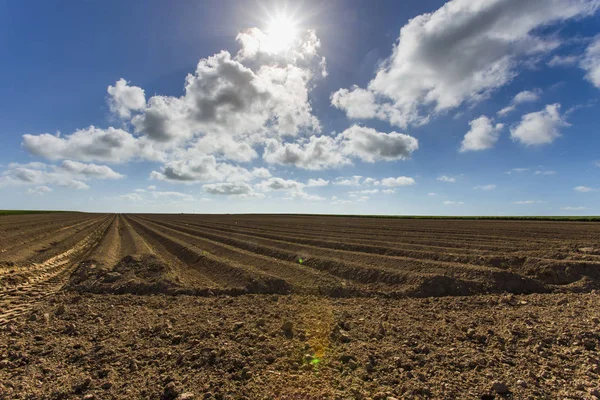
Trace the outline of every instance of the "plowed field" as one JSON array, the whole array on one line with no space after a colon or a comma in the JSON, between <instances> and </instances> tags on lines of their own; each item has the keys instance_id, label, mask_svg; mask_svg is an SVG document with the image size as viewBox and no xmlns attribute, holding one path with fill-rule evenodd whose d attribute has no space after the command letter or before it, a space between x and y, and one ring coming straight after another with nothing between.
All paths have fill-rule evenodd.
<instances>
[{"instance_id":1,"label":"plowed field","mask_svg":"<svg viewBox=\"0 0 600 400\"><path fill-rule=\"evenodd\" d=\"M268 320L242 341L271 341L271 346L289 346L291 353L273 350L284 362L296 367L280 369L256 382L255 363L227 361L221 371L240 384L215 388L210 373L196 383L194 398L240 398L240 386L249 392L248 398L459 398L460 379L437 372L435 380L410 372L424 366L419 360L398 361L399 353L393 363L376 358L367 343L383 340L402 322L401 306L419 314L420 298L438 298L441 309L455 310L457 302L469 302L470 315L453 316L465 324L451 329L440 328L432 310L411 332L419 337L385 344L386 350L432 345L414 332L436 326L446 346L460 347L457 335L488 343L479 336L494 327L479 328L478 321L488 317L487 304L527 308L530 294L540 306L591 295L600 287L600 223L573 222L480 220L437 220L269 215L147 215L62 213L0 216L0 325L9 344L0 346L0 398L48 398L138 398L178 398L180 389L152 388L152 382L136 382L134 392L123 394L116 391L122 370L114 376L110 387L100 388L93 370L90 384L75 366L73 381L43 379L32 367L35 357L57 357L57 365L69 364L72 355L62 347L75 345L59 336L97 338L99 326L119 326L121 320L141 342L147 341L145 329L158 329L156 335L164 334L160 316L145 315L156 304L183 304L165 322L171 331L178 312L191 318L219 319L219 313L193 311L194 307L221 307L221 329L235 333L264 316ZM486 377L482 361L468 359L469 371L484 378L470 382L468 399L487 395L509 397L516 393L554 399L551 391L536 387L528 373L520 371L521 380L531 382L518 387L515 380L507 393L498 393L490 388L492 377ZM348 390L325 385L313 392L297 387L305 374L326 373L328 355L319 354L319 365L305 361L325 348L342 375L334 385L349 384ZM595 344L600 338L597 321L590 323L581 339L568 339L585 343L586 363L600 375L600 362ZM289 304L307 304L299 313L300 339L280 326L292 317ZM220 358L222 344L212 331L196 340L214 340L198 357ZM594 385L575 373L562 381L578 378L583 386L563 392L561 397L591 395ZM153 383L185 385L170 373L180 367L171 366L151 372L159 375ZM20 357L37 342L52 343L54 335L60 348L30 354L23 362ZM361 336L366 348L356 349L352 359L339 360L341 350ZM597 301L577 300L582 308L577 312L597 319ZM581 362L581 353L576 357L563 356L553 369L575 368ZM368 383L369 390L357 390L355 383L342 383L363 366L367 369L356 378ZM124 305L143 307L129 314L106 310L107 304ZM178 335L177 352L194 350L179 348L194 334L169 332L169 340ZM252 384L278 385L279 394L260 393ZM415 375L419 385L401 385L400 370L411 380ZM348 311L369 303L362 319ZM270 298L285 298L288 306L273 306ZM253 353L253 345L246 343L240 354ZM361 332L362 325L376 324L371 333ZM132 348L120 350L130 364ZM300 379L286 392L286 379ZM55 303L74 303L72 316L64 306ZM431 349L422 350L418 359L426 359ZM261 330L270 324L276 327L269 333ZM251 315L239 314L241 308L252 310ZM451 324L443 312L438 317ZM378 363L396 371L375 367ZM128 341L121 337L118 347ZM556 380L549 388L561 386ZM166 351L163 343L154 345Z\"/></svg>"}]
</instances>

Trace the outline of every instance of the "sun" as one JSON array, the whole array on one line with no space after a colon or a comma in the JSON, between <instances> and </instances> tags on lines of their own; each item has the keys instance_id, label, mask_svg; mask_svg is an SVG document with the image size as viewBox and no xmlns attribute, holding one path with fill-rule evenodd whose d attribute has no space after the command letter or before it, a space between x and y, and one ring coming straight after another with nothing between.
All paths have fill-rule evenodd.
<instances>
[{"instance_id":1,"label":"sun","mask_svg":"<svg viewBox=\"0 0 600 400\"><path fill-rule=\"evenodd\" d=\"M281 53L291 49L298 37L297 23L290 17L283 15L278 15L271 18L267 25L265 33L268 40L269 51L273 53Z\"/></svg>"}]
</instances>

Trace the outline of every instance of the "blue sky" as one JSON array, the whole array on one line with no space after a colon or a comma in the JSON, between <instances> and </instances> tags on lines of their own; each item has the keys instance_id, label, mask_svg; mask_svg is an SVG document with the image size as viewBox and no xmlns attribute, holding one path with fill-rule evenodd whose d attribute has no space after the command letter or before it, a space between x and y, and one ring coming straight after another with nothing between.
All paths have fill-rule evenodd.
<instances>
[{"instance_id":1,"label":"blue sky","mask_svg":"<svg viewBox=\"0 0 600 400\"><path fill-rule=\"evenodd\" d=\"M253 2L201 1L164 2L68 1L59 3L0 1L0 46L4 55L0 68L0 209L66 209L114 212L259 212L472 215L597 215L600 196L600 137L597 132L600 88L600 1L594 0L456 0L409 2L387 1Z\"/></svg>"}]
</instances>

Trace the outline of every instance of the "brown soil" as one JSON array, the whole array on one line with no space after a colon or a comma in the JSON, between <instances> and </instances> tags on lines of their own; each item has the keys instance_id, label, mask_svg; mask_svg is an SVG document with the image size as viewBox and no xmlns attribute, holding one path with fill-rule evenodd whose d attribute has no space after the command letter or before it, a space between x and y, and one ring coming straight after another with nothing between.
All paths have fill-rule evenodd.
<instances>
[{"instance_id":1,"label":"brown soil","mask_svg":"<svg viewBox=\"0 0 600 400\"><path fill-rule=\"evenodd\" d=\"M171 399L188 392L196 399L431 399L593 399L592 392L600 387L600 300L597 294L570 294L496 295L418 299L340 299L317 296L248 295L232 297L105 295L64 293L36 306L27 316L8 324L0 334L0 397L8 399L125 399ZM509 392L499 396L492 387L495 382L505 383ZM282 329L287 322L292 324L289 333Z\"/></svg>"},{"instance_id":2,"label":"brown soil","mask_svg":"<svg viewBox=\"0 0 600 400\"><path fill-rule=\"evenodd\" d=\"M187 390L197 398L487 398L594 398L600 367L599 301L595 290L600 289L600 223L521 221L407 220L303 216L241 215L142 215L52 214L0 217L0 335L0 398L176 398Z\"/></svg>"}]
</instances>

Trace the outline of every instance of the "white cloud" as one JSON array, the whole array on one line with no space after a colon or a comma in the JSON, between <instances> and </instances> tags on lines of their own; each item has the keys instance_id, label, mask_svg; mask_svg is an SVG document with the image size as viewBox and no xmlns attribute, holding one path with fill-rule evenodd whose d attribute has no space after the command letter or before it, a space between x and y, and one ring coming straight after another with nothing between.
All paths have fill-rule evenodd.
<instances>
[{"instance_id":1,"label":"white cloud","mask_svg":"<svg viewBox=\"0 0 600 400\"><path fill-rule=\"evenodd\" d=\"M111 111L123 119L130 118L131 114L131 111L137 111L143 109L146 105L144 89L134 86L128 86L128 82L122 78L115 83L115 86L108 86L107 91L109 95L109 106Z\"/></svg>"},{"instance_id":2,"label":"white cloud","mask_svg":"<svg viewBox=\"0 0 600 400\"><path fill-rule=\"evenodd\" d=\"M572 55L566 56L554 55L551 60L547 63L548 66L553 67L565 67L574 65L579 61L579 57L577 56Z\"/></svg>"},{"instance_id":3,"label":"white cloud","mask_svg":"<svg viewBox=\"0 0 600 400\"><path fill-rule=\"evenodd\" d=\"M362 196L358 198L357 201L361 202L365 202L369 200L371 198L368 196Z\"/></svg>"},{"instance_id":4,"label":"white cloud","mask_svg":"<svg viewBox=\"0 0 600 400\"><path fill-rule=\"evenodd\" d=\"M487 184L489 185L485 185L475 186L474 189L479 190L489 191L494 190L497 186L494 184Z\"/></svg>"},{"instance_id":5,"label":"white cloud","mask_svg":"<svg viewBox=\"0 0 600 400\"><path fill-rule=\"evenodd\" d=\"M109 167L104 165L86 164L74 161L66 160L60 164L59 168L74 175L81 176L86 178L109 179L121 179L126 176L116 172Z\"/></svg>"},{"instance_id":6,"label":"white cloud","mask_svg":"<svg viewBox=\"0 0 600 400\"><path fill-rule=\"evenodd\" d=\"M342 140L341 146L343 153L352 156L357 157L366 162L401 160L410 158L411 153L418 149L418 140L411 136L397 132L385 133L376 131L375 129L353 125L341 134Z\"/></svg>"},{"instance_id":7,"label":"white cloud","mask_svg":"<svg viewBox=\"0 0 600 400\"><path fill-rule=\"evenodd\" d=\"M504 125L500 123L493 125L491 120L485 116L480 116L478 119L472 120L469 124L471 128L466 134L462 142L460 150L461 152L470 151L477 151L492 148L499 139L500 132Z\"/></svg>"},{"instance_id":8,"label":"white cloud","mask_svg":"<svg viewBox=\"0 0 600 400\"><path fill-rule=\"evenodd\" d=\"M51 160L70 159L79 160L88 162L93 161L122 163L136 158L143 157L149 159L155 159L159 157L144 141L121 129L112 128L102 129L91 126L85 129L78 130L72 134L65 137L48 134L34 135L24 134L23 139L23 146L31 153Z\"/></svg>"},{"instance_id":9,"label":"white cloud","mask_svg":"<svg viewBox=\"0 0 600 400\"><path fill-rule=\"evenodd\" d=\"M255 71L242 64L243 58L234 58L227 50L199 61L195 74L189 74L186 80L184 97L155 96L149 99L147 108L132 120L137 132L145 134L152 139L159 142L168 142L176 140L185 140L204 133L212 137L209 142L221 136L226 135L235 140L225 142L230 145L240 139L249 144L257 143L267 136L295 136L303 129L320 131L319 121L313 115L308 96L313 75L309 69L300 67L291 63L262 65Z\"/></svg>"},{"instance_id":10,"label":"white cloud","mask_svg":"<svg viewBox=\"0 0 600 400\"><path fill-rule=\"evenodd\" d=\"M225 183L204 184L203 187L204 192L215 195L226 195L238 198L246 199L249 198L263 198L266 196L264 194L255 192L249 184L242 182L223 182Z\"/></svg>"},{"instance_id":11,"label":"white cloud","mask_svg":"<svg viewBox=\"0 0 600 400\"><path fill-rule=\"evenodd\" d=\"M515 110L517 105L522 103L533 102L538 100L540 96L541 90L537 89L536 90L530 91L527 90L519 92L511 101L511 103L506 107L496 113L500 116L504 116Z\"/></svg>"},{"instance_id":12,"label":"white cloud","mask_svg":"<svg viewBox=\"0 0 600 400\"><path fill-rule=\"evenodd\" d=\"M529 171L529 168L514 168L510 170L505 172L505 173L510 175L511 174L514 172L517 173L521 173Z\"/></svg>"},{"instance_id":13,"label":"white cloud","mask_svg":"<svg viewBox=\"0 0 600 400\"><path fill-rule=\"evenodd\" d=\"M252 171L252 176L263 179L270 178L271 176L271 174L269 170L265 168L254 168Z\"/></svg>"},{"instance_id":14,"label":"white cloud","mask_svg":"<svg viewBox=\"0 0 600 400\"><path fill-rule=\"evenodd\" d=\"M518 104L530 102L534 102L538 100L540 96L539 95L540 90L530 91L527 90L519 92L514 98L513 101L514 104Z\"/></svg>"},{"instance_id":15,"label":"white cloud","mask_svg":"<svg viewBox=\"0 0 600 400\"><path fill-rule=\"evenodd\" d=\"M431 192L430 193L429 191L428 196L437 196L437 193Z\"/></svg>"},{"instance_id":16,"label":"white cloud","mask_svg":"<svg viewBox=\"0 0 600 400\"><path fill-rule=\"evenodd\" d=\"M513 105L509 105L509 106L503 108L497 112L497 115L502 116L504 116L515 110L517 108Z\"/></svg>"},{"instance_id":17,"label":"white cloud","mask_svg":"<svg viewBox=\"0 0 600 400\"><path fill-rule=\"evenodd\" d=\"M329 185L330 182L321 178L314 179L310 178L312 179L309 179L307 184L305 185L308 187L318 187L325 186Z\"/></svg>"},{"instance_id":18,"label":"white cloud","mask_svg":"<svg viewBox=\"0 0 600 400\"><path fill-rule=\"evenodd\" d=\"M124 194L117 197L120 199L135 202L140 202L144 200L144 198L140 195L137 193L132 193L128 194Z\"/></svg>"},{"instance_id":19,"label":"white cloud","mask_svg":"<svg viewBox=\"0 0 600 400\"><path fill-rule=\"evenodd\" d=\"M382 186L393 187L404 186L408 186L416 184L415 180L413 178L404 176L398 176L400 177L393 178L393 177L381 179L380 183Z\"/></svg>"},{"instance_id":20,"label":"white cloud","mask_svg":"<svg viewBox=\"0 0 600 400\"><path fill-rule=\"evenodd\" d=\"M152 171L149 178L170 182L191 183L200 182L223 181L248 181L253 179L253 174L244 168L225 163L219 163L213 155L204 155L191 159L175 161L171 161L165 164L160 171Z\"/></svg>"},{"instance_id":21,"label":"white cloud","mask_svg":"<svg viewBox=\"0 0 600 400\"><path fill-rule=\"evenodd\" d=\"M241 174L247 180L247 171L240 167L220 162L212 165L216 173L207 175L201 171L207 156L243 163L251 161L258 157L255 147L261 146L270 138L280 142L285 138L320 132L320 123L313 113L308 94L315 87L317 77L326 75L325 59L318 54L320 42L314 31L305 31L287 49L268 50L273 37L254 28L240 33L237 39L242 49L234 56L225 51L200 59L194 72L186 77L183 95L179 97L159 95L152 96L146 101L143 89L130 85L123 79L108 87L108 101L111 111L127 121L124 126L135 128L133 133L117 128L100 129L92 126L63 137L59 134L23 135L23 145L30 153L53 160L68 159L89 162L123 163L134 159L164 162L162 170L153 172L153 178L174 181L206 181L233 180L232 175ZM268 178L268 170L260 169L250 174L257 178Z\"/></svg>"},{"instance_id":22,"label":"white cloud","mask_svg":"<svg viewBox=\"0 0 600 400\"><path fill-rule=\"evenodd\" d=\"M586 79L592 83L595 87L600 88L600 36L598 36L587 48L583 57L581 61L580 66L587 72Z\"/></svg>"},{"instance_id":23,"label":"white cloud","mask_svg":"<svg viewBox=\"0 0 600 400\"><path fill-rule=\"evenodd\" d=\"M363 184L368 185L374 184L378 184L378 181L376 179L369 177L368 177L364 179Z\"/></svg>"},{"instance_id":24,"label":"white cloud","mask_svg":"<svg viewBox=\"0 0 600 400\"><path fill-rule=\"evenodd\" d=\"M282 143L274 139L267 140L263 156L264 161L271 164L288 165L294 165L297 167L310 170L320 170L339 166L351 163L340 151L339 146L339 141L329 136L312 137L295 143Z\"/></svg>"},{"instance_id":25,"label":"white cloud","mask_svg":"<svg viewBox=\"0 0 600 400\"><path fill-rule=\"evenodd\" d=\"M583 186L576 186L578 187L574 187L573 190L578 192L585 193L597 191L597 189L591 187Z\"/></svg>"},{"instance_id":26,"label":"white cloud","mask_svg":"<svg viewBox=\"0 0 600 400\"><path fill-rule=\"evenodd\" d=\"M598 167L600 167L600 160L596 160L595 162L594 160L594 165Z\"/></svg>"},{"instance_id":27,"label":"white cloud","mask_svg":"<svg viewBox=\"0 0 600 400\"><path fill-rule=\"evenodd\" d=\"M464 205L465 203L461 201L444 201L443 205Z\"/></svg>"},{"instance_id":28,"label":"white cloud","mask_svg":"<svg viewBox=\"0 0 600 400\"><path fill-rule=\"evenodd\" d=\"M85 164L67 160L59 165L50 165L37 162L25 164L13 163L9 164L8 168L0 175L0 186L58 186L76 189L88 189L89 185L84 182L93 179L119 179L125 177L106 166L91 164Z\"/></svg>"},{"instance_id":29,"label":"white cloud","mask_svg":"<svg viewBox=\"0 0 600 400\"><path fill-rule=\"evenodd\" d=\"M294 165L302 169L316 170L337 167L351 163L351 159L356 158L366 162L401 160L410 158L411 153L418 149L418 140L411 136L395 132L385 133L369 128L354 125L334 137L326 136L313 136L295 143L287 143L283 144L275 139L268 139L263 156L266 162L283 165Z\"/></svg>"},{"instance_id":30,"label":"white cloud","mask_svg":"<svg viewBox=\"0 0 600 400\"><path fill-rule=\"evenodd\" d=\"M291 192L290 194L292 198L298 198L307 201L322 201L327 200L323 197L318 195L309 194L305 192L301 191L296 191L298 192Z\"/></svg>"},{"instance_id":31,"label":"white cloud","mask_svg":"<svg viewBox=\"0 0 600 400\"><path fill-rule=\"evenodd\" d=\"M561 43L553 34L545 35L539 28L548 26L576 17L591 15L597 10L599 3L595 0L543 0L533 1L499 0L491 1L451 0L435 12L419 15L403 26L391 56L383 63L366 89L354 87L350 90L342 89L332 95L332 104L345 111L349 117L380 118L400 127L427 122L431 113L439 113L456 108L466 102L476 102L487 97L494 91L512 81L519 73L525 62L558 47Z\"/></svg>"},{"instance_id":32,"label":"white cloud","mask_svg":"<svg viewBox=\"0 0 600 400\"><path fill-rule=\"evenodd\" d=\"M572 211L583 211L588 209L587 207L581 206L568 206L564 207L561 207L561 210Z\"/></svg>"},{"instance_id":33,"label":"white cloud","mask_svg":"<svg viewBox=\"0 0 600 400\"><path fill-rule=\"evenodd\" d=\"M367 190L351 191L350 190L349 194L359 195L361 194L365 195L370 194L375 194L379 193L379 189L365 189Z\"/></svg>"},{"instance_id":34,"label":"white cloud","mask_svg":"<svg viewBox=\"0 0 600 400\"><path fill-rule=\"evenodd\" d=\"M153 191L157 189L157 187L155 185L151 185L147 187L148 190Z\"/></svg>"},{"instance_id":35,"label":"white cloud","mask_svg":"<svg viewBox=\"0 0 600 400\"><path fill-rule=\"evenodd\" d=\"M380 111L380 107L376 102L375 94L371 91L362 89L355 85L350 90L346 89L341 89L331 95L331 103L336 107L345 111L348 117L354 119L367 119L377 117L384 119L386 118L385 113Z\"/></svg>"},{"instance_id":36,"label":"white cloud","mask_svg":"<svg viewBox=\"0 0 600 400\"><path fill-rule=\"evenodd\" d=\"M521 120L516 127L511 128L511 139L518 141L527 146L547 144L551 143L560 136L559 128L568 125L559 112L560 104L556 103L551 105L547 105L544 110L523 115Z\"/></svg>"},{"instance_id":37,"label":"white cloud","mask_svg":"<svg viewBox=\"0 0 600 400\"><path fill-rule=\"evenodd\" d=\"M451 177L444 175L443 175L439 177L438 176L437 180L442 182L451 183L455 183L456 181L457 180L453 177Z\"/></svg>"},{"instance_id":38,"label":"white cloud","mask_svg":"<svg viewBox=\"0 0 600 400\"><path fill-rule=\"evenodd\" d=\"M148 190L139 188L137 189L135 189L134 192L139 193L144 193Z\"/></svg>"},{"instance_id":39,"label":"white cloud","mask_svg":"<svg viewBox=\"0 0 600 400\"><path fill-rule=\"evenodd\" d=\"M152 197L156 199L178 200L183 201L193 201L194 197L191 195L179 192L171 191L165 191L163 192L159 191L156 191L152 192Z\"/></svg>"},{"instance_id":40,"label":"white cloud","mask_svg":"<svg viewBox=\"0 0 600 400\"><path fill-rule=\"evenodd\" d=\"M45 194L53 191L50 187L46 186L36 186L38 187L30 188L28 189L26 193L30 195L43 195Z\"/></svg>"},{"instance_id":41,"label":"white cloud","mask_svg":"<svg viewBox=\"0 0 600 400\"><path fill-rule=\"evenodd\" d=\"M392 194L396 193L396 190L394 189L386 189L382 190L382 193L387 194Z\"/></svg>"},{"instance_id":42,"label":"white cloud","mask_svg":"<svg viewBox=\"0 0 600 400\"><path fill-rule=\"evenodd\" d=\"M333 184L335 185L348 186L354 186L359 185L361 180L364 177L356 175L358 176L348 177L338 177L334 180Z\"/></svg>"},{"instance_id":43,"label":"white cloud","mask_svg":"<svg viewBox=\"0 0 600 400\"><path fill-rule=\"evenodd\" d=\"M292 191L297 192L302 191L305 185L301 183L294 180L287 180L276 177L262 181L254 186L261 191L270 191L279 190Z\"/></svg>"},{"instance_id":44,"label":"white cloud","mask_svg":"<svg viewBox=\"0 0 600 400\"><path fill-rule=\"evenodd\" d=\"M514 201L513 204L518 205L528 205L537 204L541 204L545 203L544 201L536 200L522 200L518 201Z\"/></svg>"},{"instance_id":45,"label":"white cloud","mask_svg":"<svg viewBox=\"0 0 600 400\"><path fill-rule=\"evenodd\" d=\"M539 175L546 176L555 175L556 173L556 171L550 170L536 170L535 172L534 170L534 175Z\"/></svg>"}]
</instances>

